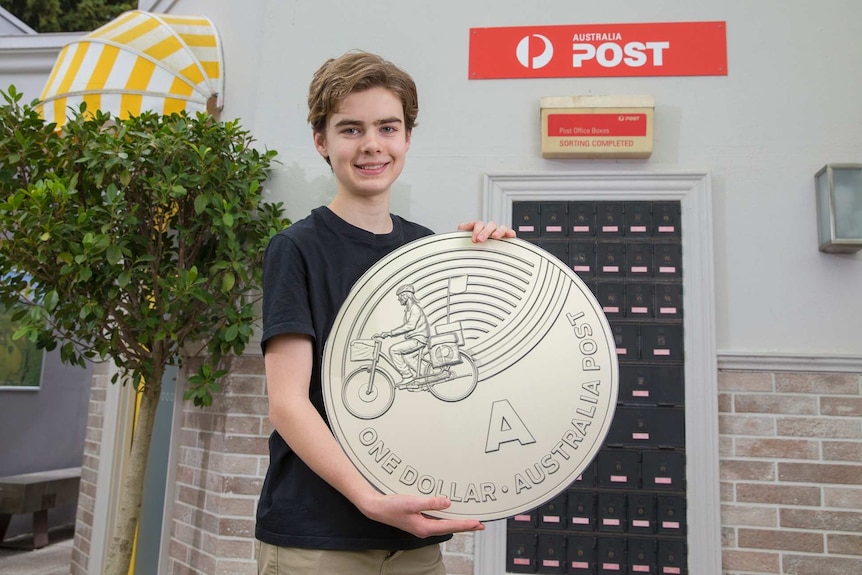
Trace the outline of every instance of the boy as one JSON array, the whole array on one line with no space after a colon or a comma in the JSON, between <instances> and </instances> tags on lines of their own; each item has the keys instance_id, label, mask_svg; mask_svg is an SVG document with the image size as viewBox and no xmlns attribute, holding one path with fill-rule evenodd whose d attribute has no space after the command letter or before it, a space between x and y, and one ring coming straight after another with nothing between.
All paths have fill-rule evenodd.
<instances>
[{"instance_id":1,"label":"boy","mask_svg":"<svg viewBox=\"0 0 862 575\"><path fill-rule=\"evenodd\" d=\"M276 429L269 439L270 463L258 505L256 535L261 542L258 564L260 574L374 573L445 574L438 544L456 532L481 530L485 527L476 520L446 520L429 518L422 512L446 509L451 504L446 497L424 497L380 494L352 465L327 426L322 396L320 363L324 345L335 318L352 285L373 264L402 245L432 233L430 229L389 214L390 187L402 171L419 108L415 85L408 74L378 56L362 52L351 52L327 62L315 73L309 91L309 119L316 149L331 167L338 185L334 200L275 236L267 249L264 267L263 339L270 419ZM474 241L515 236L514 231L491 223L471 222L457 228L472 232Z\"/></svg>"}]
</instances>

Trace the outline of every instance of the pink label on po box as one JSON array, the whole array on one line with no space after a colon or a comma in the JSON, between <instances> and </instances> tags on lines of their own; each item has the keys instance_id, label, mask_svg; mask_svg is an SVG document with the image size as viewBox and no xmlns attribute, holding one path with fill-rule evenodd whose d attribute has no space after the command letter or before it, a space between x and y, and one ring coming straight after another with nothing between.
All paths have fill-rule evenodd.
<instances>
[{"instance_id":1,"label":"pink label on po box","mask_svg":"<svg viewBox=\"0 0 862 575\"><path fill-rule=\"evenodd\" d=\"M517 231L520 232L533 232L535 231L535 227L533 226L518 226Z\"/></svg>"}]
</instances>

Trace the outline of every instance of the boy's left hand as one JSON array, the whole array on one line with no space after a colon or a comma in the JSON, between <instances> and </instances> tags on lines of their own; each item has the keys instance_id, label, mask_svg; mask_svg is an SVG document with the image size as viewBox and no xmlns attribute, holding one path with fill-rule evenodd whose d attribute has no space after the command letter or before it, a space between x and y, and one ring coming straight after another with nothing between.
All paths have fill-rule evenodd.
<instances>
[{"instance_id":1,"label":"boy's left hand","mask_svg":"<svg viewBox=\"0 0 862 575\"><path fill-rule=\"evenodd\" d=\"M475 243L481 243L490 238L498 239L507 238L514 238L516 235L515 231L504 225L498 225L492 221L485 223L481 221L473 221L461 224L456 228L460 231L472 231L472 241Z\"/></svg>"}]
</instances>

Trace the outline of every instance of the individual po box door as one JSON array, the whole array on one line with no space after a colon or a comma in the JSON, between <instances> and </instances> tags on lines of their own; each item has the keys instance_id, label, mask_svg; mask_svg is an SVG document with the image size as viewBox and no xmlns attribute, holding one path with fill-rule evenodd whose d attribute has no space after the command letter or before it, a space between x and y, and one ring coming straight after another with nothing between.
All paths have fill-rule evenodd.
<instances>
[{"instance_id":1,"label":"individual po box door","mask_svg":"<svg viewBox=\"0 0 862 575\"><path fill-rule=\"evenodd\" d=\"M595 575L596 571L596 542L594 537L578 535L569 535L567 539L567 555L568 573L571 575Z\"/></svg>"},{"instance_id":2,"label":"individual po box door","mask_svg":"<svg viewBox=\"0 0 862 575\"><path fill-rule=\"evenodd\" d=\"M629 573L639 575L641 574L652 575L656 573L656 542L651 539L629 538L627 542L627 554Z\"/></svg>"},{"instance_id":3,"label":"individual po box door","mask_svg":"<svg viewBox=\"0 0 862 575\"><path fill-rule=\"evenodd\" d=\"M535 533L511 531L507 535L507 564L506 566L507 572L518 573L535 573L537 568L537 537Z\"/></svg>"},{"instance_id":4,"label":"individual po box door","mask_svg":"<svg viewBox=\"0 0 862 575\"><path fill-rule=\"evenodd\" d=\"M633 533L652 534L656 532L656 519L655 496L651 494L647 494L635 492L629 492L627 504L628 524L628 532Z\"/></svg>"},{"instance_id":5,"label":"individual po box door","mask_svg":"<svg viewBox=\"0 0 862 575\"><path fill-rule=\"evenodd\" d=\"M545 238L554 238L552 237L565 238L567 235L567 204L564 202L543 202L541 205L541 218L542 226L540 235Z\"/></svg>"},{"instance_id":6,"label":"individual po box door","mask_svg":"<svg viewBox=\"0 0 862 575\"><path fill-rule=\"evenodd\" d=\"M685 492L685 453L680 451L657 450L655 451L644 451L642 455L642 484L644 489Z\"/></svg>"},{"instance_id":7,"label":"individual po box door","mask_svg":"<svg viewBox=\"0 0 862 575\"><path fill-rule=\"evenodd\" d=\"M626 531L627 517L627 513L626 509L627 501L626 494L622 492L598 492L598 512L597 527L600 532L611 532L622 533Z\"/></svg>"},{"instance_id":8,"label":"individual po box door","mask_svg":"<svg viewBox=\"0 0 862 575\"><path fill-rule=\"evenodd\" d=\"M592 238L596 236L596 215L594 202L570 202L568 206L568 219L569 225L568 229L570 237L579 238Z\"/></svg>"},{"instance_id":9,"label":"individual po box door","mask_svg":"<svg viewBox=\"0 0 862 575\"><path fill-rule=\"evenodd\" d=\"M638 489L640 482L640 452L634 451L605 448L598 453L598 488Z\"/></svg>"},{"instance_id":10,"label":"individual po box door","mask_svg":"<svg viewBox=\"0 0 862 575\"><path fill-rule=\"evenodd\" d=\"M684 398L684 365L639 364L637 365L620 365L620 384L619 401L625 404L682 405Z\"/></svg>"},{"instance_id":11,"label":"individual po box door","mask_svg":"<svg viewBox=\"0 0 862 575\"><path fill-rule=\"evenodd\" d=\"M567 503L568 529L575 531L593 531L596 527L596 492L573 489L569 489L567 495Z\"/></svg>"},{"instance_id":12,"label":"individual po box door","mask_svg":"<svg viewBox=\"0 0 862 575\"><path fill-rule=\"evenodd\" d=\"M538 528L565 529L567 523L566 492L564 492L545 503L538 508Z\"/></svg>"},{"instance_id":13,"label":"individual po box door","mask_svg":"<svg viewBox=\"0 0 862 575\"><path fill-rule=\"evenodd\" d=\"M519 237L526 238L539 237L541 228L540 202L513 202L513 227Z\"/></svg>"}]
</instances>

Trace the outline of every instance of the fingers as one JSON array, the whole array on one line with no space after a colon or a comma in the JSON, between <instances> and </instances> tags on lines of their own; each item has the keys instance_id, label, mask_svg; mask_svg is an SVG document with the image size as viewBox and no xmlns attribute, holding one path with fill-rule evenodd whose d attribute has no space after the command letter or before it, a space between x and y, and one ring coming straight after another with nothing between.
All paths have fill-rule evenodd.
<instances>
[{"instance_id":1,"label":"fingers","mask_svg":"<svg viewBox=\"0 0 862 575\"><path fill-rule=\"evenodd\" d=\"M515 231L505 225L498 225L492 221L485 223L481 221L474 221L461 224L457 227L459 231L472 231L472 241L475 243L481 243L490 238L496 239L511 238L516 236Z\"/></svg>"}]
</instances>

